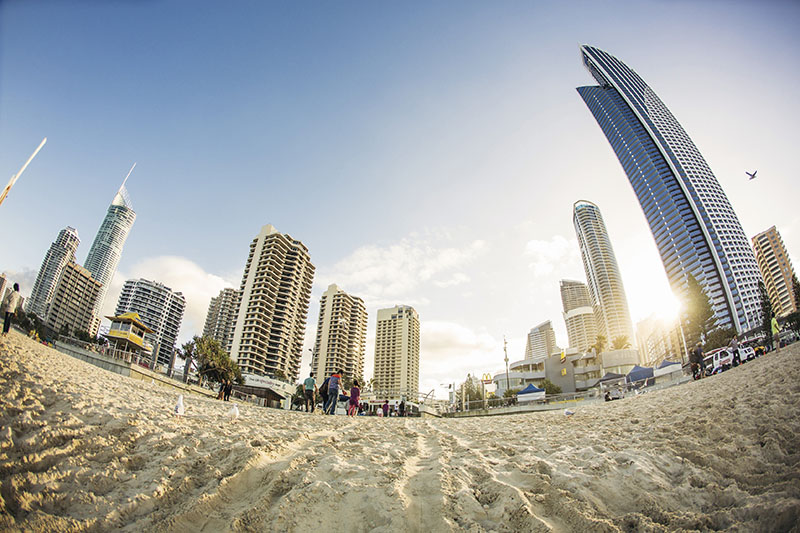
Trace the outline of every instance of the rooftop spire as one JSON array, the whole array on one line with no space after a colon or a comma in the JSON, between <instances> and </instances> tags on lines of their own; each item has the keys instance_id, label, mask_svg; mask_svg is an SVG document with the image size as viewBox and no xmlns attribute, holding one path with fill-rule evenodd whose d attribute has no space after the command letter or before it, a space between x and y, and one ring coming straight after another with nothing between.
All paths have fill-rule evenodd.
<instances>
[{"instance_id":1,"label":"rooftop spire","mask_svg":"<svg viewBox=\"0 0 800 533\"><path fill-rule=\"evenodd\" d=\"M124 179L119 189L112 202L112 206L113 205L123 206L132 209L132 204L127 191L125 187L127 180L131 174L136 165L136 161L132 166Z\"/></svg>"}]
</instances>

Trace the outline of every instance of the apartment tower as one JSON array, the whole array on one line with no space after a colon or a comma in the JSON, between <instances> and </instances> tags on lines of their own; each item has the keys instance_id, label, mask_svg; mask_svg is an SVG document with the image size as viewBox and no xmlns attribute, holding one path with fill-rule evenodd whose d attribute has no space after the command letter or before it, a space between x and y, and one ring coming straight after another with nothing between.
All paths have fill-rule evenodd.
<instances>
[{"instance_id":1,"label":"apartment tower","mask_svg":"<svg viewBox=\"0 0 800 533\"><path fill-rule=\"evenodd\" d=\"M113 199L111 204L94 240L84 264L95 280L101 283L101 290L93 308L98 316L102 308L108 288L120 260L124 244L136 217L125 186L126 177Z\"/></svg>"},{"instance_id":2,"label":"apartment tower","mask_svg":"<svg viewBox=\"0 0 800 533\"><path fill-rule=\"evenodd\" d=\"M419 335L420 325L418 313L411 306L398 306L391 308L378 310L377 319L374 370L374 390L389 400L416 400L419 392Z\"/></svg>"},{"instance_id":3,"label":"apartment tower","mask_svg":"<svg viewBox=\"0 0 800 533\"><path fill-rule=\"evenodd\" d=\"M633 345L634 341L633 329L626 296L619 269L606 227L599 209L595 204L587 201L579 201L574 204L573 220L586 275L596 321L598 334L603 335L610 345L616 338L623 336Z\"/></svg>"},{"instance_id":4,"label":"apartment tower","mask_svg":"<svg viewBox=\"0 0 800 533\"><path fill-rule=\"evenodd\" d=\"M797 310L800 305L800 302L795 301L792 280L795 275L790 259L781 237L775 226L773 226L767 230L753 237L752 241L758 266L764 280L765 285L774 313L778 316L785 316Z\"/></svg>"},{"instance_id":5,"label":"apartment tower","mask_svg":"<svg viewBox=\"0 0 800 533\"><path fill-rule=\"evenodd\" d=\"M266 375L282 374L291 381L297 380L301 361L305 328L315 267L311 263L308 250L303 243L286 234L281 234L271 225L266 225L252 241L241 283L241 300L235 325L230 355L245 374Z\"/></svg>"},{"instance_id":6,"label":"apartment tower","mask_svg":"<svg viewBox=\"0 0 800 533\"><path fill-rule=\"evenodd\" d=\"M47 314L46 325L59 334L66 325L69 335L73 335L76 330L89 333L92 337L96 337L101 319L94 313L94 304L99 296L102 289L102 284L93 278L88 270L74 262L70 260L64 267L54 290Z\"/></svg>"},{"instance_id":7,"label":"apartment tower","mask_svg":"<svg viewBox=\"0 0 800 533\"><path fill-rule=\"evenodd\" d=\"M344 378L357 379L363 384L364 380L363 374L366 345L367 313L362 299L348 294L333 283L323 294L320 301L320 309L311 365L311 374L320 384L325 377L339 370L344 370Z\"/></svg>"},{"instance_id":8,"label":"apartment tower","mask_svg":"<svg viewBox=\"0 0 800 533\"><path fill-rule=\"evenodd\" d=\"M583 64L600 85L583 87L577 89L609 141L630 181L652 232L673 292L686 295L689 273L695 277L711 300L717 327L733 327L740 332L759 326L760 302L758 283L761 276L750 244L726 195L698 149L666 106L638 74L618 59L599 49L584 44L581 49Z\"/></svg>"},{"instance_id":9,"label":"apartment tower","mask_svg":"<svg viewBox=\"0 0 800 533\"><path fill-rule=\"evenodd\" d=\"M211 298L203 331L203 336L212 338L218 341L221 347L228 352L230 351L238 308L240 296L240 291L232 288L226 288L221 290L218 296Z\"/></svg>"},{"instance_id":10,"label":"apartment tower","mask_svg":"<svg viewBox=\"0 0 800 533\"><path fill-rule=\"evenodd\" d=\"M559 349L556 343L555 333L550 321L548 320L532 328L528 334L525 353L525 359L531 359L538 360L546 358Z\"/></svg>"},{"instance_id":11,"label":"apartment tower","mask_svg":"<svg viewBox=\"0 0 800 533\"><path fill-rule=\"evenodd\" d=\"M132 279L125 282L115 310L116 316L132 312L138 313L142 323L153 331L145 334L145 340L153 345L156 356L156 363L168 367L171 363L186 304L185 297L179 292L175 292L161 283L144 279Z\"/></svg>"},{"instance_id":12,"label":"apartment tower","mask_svg":"<svg viewBox=\"0 0 800 533\"><path fill-rule=\"evenodd\" d=\"M564 319L568 336L569 346L581 352L587 352L596 341L597 333L597 325L590 295L587 285L579 281L567 280L560 280L560 289Z\"/></svg>"},{"instance_id":13,"label":"apartment tower","mask_svg":"<svg viewBox=\"0 0 800 533\"><path fill-rule=\"evenodd\" d=\"M41 319L46 318L48 307L51 301L57 284L63 270L67 263L75 261L75 253L80 242L77 231L71 227L67 227L59 232L57 239L52 243L44 259L29 297L25 303L26 312L33 313Z\"/></svg>"}]
</instances>

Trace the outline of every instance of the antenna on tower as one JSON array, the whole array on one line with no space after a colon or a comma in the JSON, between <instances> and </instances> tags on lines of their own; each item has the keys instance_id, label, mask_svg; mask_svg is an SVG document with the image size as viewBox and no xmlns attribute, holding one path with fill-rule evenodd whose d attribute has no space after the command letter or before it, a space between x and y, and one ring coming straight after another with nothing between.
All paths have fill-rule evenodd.
<instances>
[{"instance_id":1,"label":"antenna on tower","mask_svg":"<svg viewBox=\"0 0 800 533\"><path fill-rule=\"evenodd\" d=\"M135 161L124 179L122 184L120 188L120 190L124 187L127 180L131 174L137 163Z\"/></svg>"}]
</instances>

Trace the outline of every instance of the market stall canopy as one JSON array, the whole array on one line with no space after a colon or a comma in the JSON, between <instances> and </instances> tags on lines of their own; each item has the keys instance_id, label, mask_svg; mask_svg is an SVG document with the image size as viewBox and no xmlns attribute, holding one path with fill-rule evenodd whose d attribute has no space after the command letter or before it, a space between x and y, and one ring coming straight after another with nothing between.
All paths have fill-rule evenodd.
<instances>
[{"instance_id":1,"label":"market stall canopy","mask_svg":"<svg viewBox=\"0 0 800 533\"><path fill-rule=\"evenodd\" d=\"M535 393L540 392L544 392L544 389L539 388L532 384L529 384L527 387L517 393L518 395L525 394Z\"/></svg>"},{"instance_id":2,"label":"market stall canopy","mask_svg":"<svg viewBox=\"0 0 800 533\"><path fill-rule=\"evenodd\" d=\"M649 367L642 367L638 365L635 365L628 374L626 379L630 383L641 381L650 378L654 376L653 368Z\"/></svg>"},{"instance_id":3,"label":"market stall canopy","mask_svg":"<svg viewBox=\"0 0 800 533\"><path fill-rule=\"evenodd\" d=\"M625 379L625 375L609 372L604 375L599 381L598 379L598 384L608 382L621 380Z\"/></svg>"}]
</instances>

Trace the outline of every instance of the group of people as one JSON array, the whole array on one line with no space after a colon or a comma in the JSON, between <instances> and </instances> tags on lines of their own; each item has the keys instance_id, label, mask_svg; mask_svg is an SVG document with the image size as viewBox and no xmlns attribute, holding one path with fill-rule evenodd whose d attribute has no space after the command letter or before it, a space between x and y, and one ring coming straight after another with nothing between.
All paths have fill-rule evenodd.
<instances>
[{"instance_id":1,"label":"group of people","mask_svg":"<svg viewBox=\"0 0 800 533\"><path fill-rule=\"evenodd\" d=\"M2 298L2 302L0 302L0 314L2 314L4 321L2 335L6 336L10 329L14 316L21 310L22 298L18 283L14 283L13 288L4 295L0 295Z\"/></svg>"},{"instance_id":2,"label":"group of people","mask_svg":"<svg viewBox=\"0 0 800 533\"><path fill-rule=\"evenodd\" d=\"M220 385L217 398L218 400L229 401L233 388L233 384L231 380L222 380Z\"/></svg>"},{"instance_id":3,"label":"group of people","mask_svg":"<svg viewBox=\"0 0 800 533\"><path fill-rule=\"evenodd\" d=\"M355 416L359 413L360 385L358 380L354 380L348 395L344 395L343 379L342 381L343 370L339 370L326 377L322 384L318 388L312 372L303 382L304 392L305 412L314 412L317 404L317 394L322 400L324 414L335 414L336 406L340 398L340 393L347 402L347 412L348 416Z\"/></svg>"},{"instance_id":4,"label":"group of people","mask_svg":"<svg viewBox=\"0 0 800 533\"><path fill-rule=\"evenodd\" d=\"M361 393L359 381L355 379L349 391L345 391L342 377L344 372L340 370L327 377L318 388L312 372L303 382L304 400L304 407L306 412L314 412L318 402L318 398L322 400L322 408L323 414L335 414L336 406L339 401L346 401L347 412L348 416L366 415L369 410L369 405L360 401ZM377 416L390 417L392 412L388 399L375 411ZM395 405L394 416L406 416L406 404L402 400L399 405Z\"/></svg>"}]
</instances>

